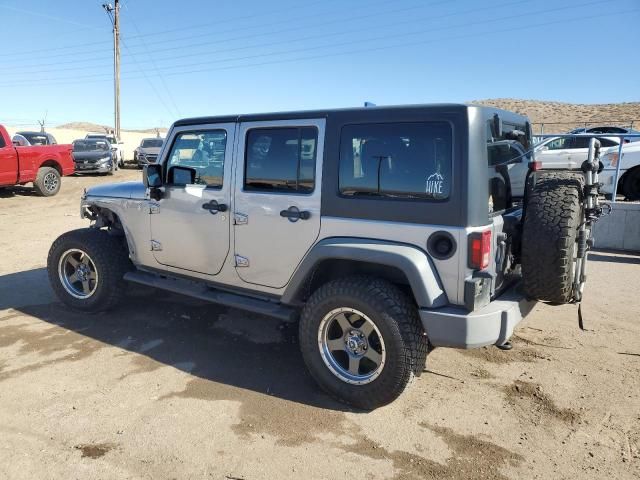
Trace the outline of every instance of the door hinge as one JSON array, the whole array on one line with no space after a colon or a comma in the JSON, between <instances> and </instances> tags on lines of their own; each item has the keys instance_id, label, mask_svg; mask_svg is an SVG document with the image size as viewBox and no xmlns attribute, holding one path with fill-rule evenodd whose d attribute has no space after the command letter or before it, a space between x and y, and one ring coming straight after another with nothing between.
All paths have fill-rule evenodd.
<instances>
[{"instance_id":1,"label":"door hinge","mask_svg":"<svg viewBox=\"0 0 640 480\"><path fill-rule=\"evenodd\" d=\"M235 266L238 267L249 267L249 259L245 257L239 255L235 255Z\"/></svg>"},{"instance_id":2,"label":"door hinge","mask_svg":"<svg viewBox=\"0 0 640 480\"><path fill-rule=\"evenodd\" d=\"M243 214L239 213L234 213L234 224L237 225L243 225L248 224L248 215Z\"/></svg>"},{"instance_id":3,"label":"door hinge","mask_svg":"<svg viewBox=\"0 0 640 480\"><path fill-rule=\"evenodd\" d=\"M153 240L151 240L151 251L162 251L162 246L160 242Z\"/></svg>"},{"instance_id":4,"label":"door hinge","mask_svg":"<svg viewBox=\"0 0 640 480\"><path fill-rule=\"evenodd\" d=\"M149 213L151 214L155 214L160 213L160 205L159 203L151 202L149 204Z\"/></svg>"}]
</instances>

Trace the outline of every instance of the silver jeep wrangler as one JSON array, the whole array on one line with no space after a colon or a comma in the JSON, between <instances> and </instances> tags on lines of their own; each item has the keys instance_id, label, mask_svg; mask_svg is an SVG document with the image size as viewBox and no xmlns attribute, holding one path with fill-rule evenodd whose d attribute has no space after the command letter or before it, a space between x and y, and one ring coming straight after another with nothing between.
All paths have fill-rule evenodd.
<instances>
[{"instance_id":1,"label":"silver jeep wrangler","mask_svg":"<svg viewBox=\"0 0 640 480\"><path fill-rule=\"evenodd\" d=\"M412 376L423 371L427 354L434 347L474 348L489 345L506 346L516 326L538 300L561 304L581 301L587 251L591 245L590 225L597 212L597 140L591 144L595 152L579 172L536 172L529 121L520 115L487 107L460 105L421 105L182 119L172 125L156 163L145 167L142 181L92 187L82 196L81 215L91 221L91 227L62 234L52 245L48 259L49 278L57 296L68 306L91 313L113 308L123 296L129 281L299 323L299 341L305 363L320 386L337 399L362 409L373 409L397 399ZM509 166L521 162L530 163L525 199L519 201L511 196Z\"/></svg>"}]
</instances>

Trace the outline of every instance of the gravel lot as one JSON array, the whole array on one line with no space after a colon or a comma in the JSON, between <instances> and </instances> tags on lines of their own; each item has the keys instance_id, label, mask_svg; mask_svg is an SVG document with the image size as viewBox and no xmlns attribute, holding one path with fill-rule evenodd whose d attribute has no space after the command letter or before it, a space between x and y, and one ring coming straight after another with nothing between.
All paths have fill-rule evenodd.
<instances>
[{"instance_id":1,"label":"gravel lot","mask_svg":"<svg viewBox=\"0 0 640 480\"><path fill-rule=\"evenodd\" d=\"M87 225L79 216L79 198L84 186L141 176L138 170L120 171L113 177L65 177L60 195L48 199L33 196L28 188L0 190L0 478L17 479L52 478L257 479L298 478L418 479L591 478L639 479L640 473L640 334L638 288L640 277L640 256L594 252L583 309L587 331L578 330L576 306L551 307L540 304L518 329L511 352L490 348L471 351L436 349L429 357L425 372L396 403L371 413L351 411L325 397L306 374L298 351L295 328L267 318L138 288L116 312L91 317L69 311L54 300L44 266L49 245L62 232Z\"/></svg>"}]
</instances>

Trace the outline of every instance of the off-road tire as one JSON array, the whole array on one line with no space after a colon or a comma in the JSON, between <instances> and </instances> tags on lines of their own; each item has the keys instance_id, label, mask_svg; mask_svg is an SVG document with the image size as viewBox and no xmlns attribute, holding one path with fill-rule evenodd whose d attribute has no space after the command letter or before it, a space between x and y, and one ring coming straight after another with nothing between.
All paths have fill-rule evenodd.
<instances>
[{"instance_id":1,"label":"off-road tire","mask_svg":"<svg viewBox=\"0 0 640 480\"><path fill-rule=\"evenodd\" d=\"M125 237L111 236L107 231L91 228L85 228L71 231L63 234L55 240L49 251L47 262L48 275L52 287L57 297L64 303L74 309L91 313L95 313L109 310L118 304L125 292L126 282L123 278L124 274L134 268L128 257ZM87 253L94 263L99 276L95 293L87 299L78 299L69 294L61 282L58 268L61 256L70 249L78 249Z\"/></svg>"},{"instance_id":2,"label":"off-road tire","mask_svg":"<svg viewBox=\"0 0 640 480\"><path fill-rule=\"evenodd\" d=\"M33 183L34 190L38 195L47 197L56 195L59 192L61 184L61 177L59 172L54 167L40 167ZM48 184L48 179L55 178L56 185L55 188L50 188L50 184Z\"/></svg>"},{"instance_id":3,"label":"off-road tire","mask_svg":"<svg viewBox=\"0 0 640 480\"><path fill-rule=\"evenodd\" d=\"M584 180L582 175L565 172L544 172L539 174L528 196L522 236L522 252L521 261L525 295L533 299L559 304L570 303L574 298L574 277L575 263L574 258L577 252L576 240L583 212L583 190Z\"/></svg>"},{"instance_id":4,"label":"off-road tire","mask_svg":"<svg viewBox=\"0 0 640 480\"><path fill-rule=\"evenodd\" d=\"M626 173L624 180L622 184L622 192L627 200L635 201L640 200L640 167L638 167Z\"/></svg>"},{"instance_id":5,"label":"off-road tire","mask_svg":"<svg viewBox=\"0 0 640 480\"><path fill-rule=\"evenodd\" d=\"M428 347L428 341L419 319L416 305L398 288L385 280L367 276L354 276L328 282L316 290L308 300L302 312L299 327L299 343L305 363L311 375L324 391L339 401L364 410L371 410L390 403L400 395L414 375L420 375L425 365ZM353 308L362 312L371 319L380 332L385 344L386 362L378 377L369 383L358 385L347 383L333 374L322 359L318 339L319 327L323 318L328 312L341 307Z\"/></svg>"}]
</instances>

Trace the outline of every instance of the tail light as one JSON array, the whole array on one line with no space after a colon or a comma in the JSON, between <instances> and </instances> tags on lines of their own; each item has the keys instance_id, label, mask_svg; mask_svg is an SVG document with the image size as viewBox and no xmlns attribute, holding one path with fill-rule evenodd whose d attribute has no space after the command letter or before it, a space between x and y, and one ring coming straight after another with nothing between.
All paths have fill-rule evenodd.
<instances>
[{"instance_id":1,"label":"tail light","mask_svg":"<svg viewBox=\"0 0 640 480\"><path fill-rule=\"evenodd\" d=\"M532 161L534 162L529 162L528 167L533 171L538 171L542 169L542 162L540 161Z\"/></svg>"},{"instance_id":2,"label":"tail light","mask_svg":"<svg viewBox=\"0 0 640 480\"><path fill-rule=\"evenodd\" d=\"M481 270L487 268L490 262L491 244L491 230L480 232L475 232L469 235L469 268Z\"/></svg>"}]
</instances>

